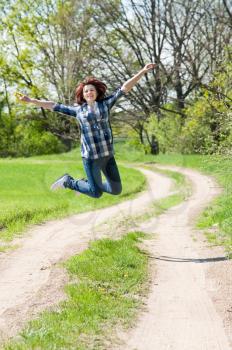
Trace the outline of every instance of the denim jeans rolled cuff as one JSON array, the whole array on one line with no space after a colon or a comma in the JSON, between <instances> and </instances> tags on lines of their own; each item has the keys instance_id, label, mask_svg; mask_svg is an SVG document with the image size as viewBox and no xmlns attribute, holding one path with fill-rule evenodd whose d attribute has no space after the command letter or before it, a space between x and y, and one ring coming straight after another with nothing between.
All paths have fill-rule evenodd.
<instances>
[{"instance_id":1,"label":"denim jeans rolled cuff","mask_svg":"<svg viewBox=\"0 0 232 350\"><path fill-rule=\"evenodd\" d=\"M65 188L69 188L70 189L81 193L89 196L93 198L99 198L102 196L103 192L104 191L99 188L91 188L88 182L88 180L77 180L71 179L64 184Z\"/></svg>"}]
</instances>

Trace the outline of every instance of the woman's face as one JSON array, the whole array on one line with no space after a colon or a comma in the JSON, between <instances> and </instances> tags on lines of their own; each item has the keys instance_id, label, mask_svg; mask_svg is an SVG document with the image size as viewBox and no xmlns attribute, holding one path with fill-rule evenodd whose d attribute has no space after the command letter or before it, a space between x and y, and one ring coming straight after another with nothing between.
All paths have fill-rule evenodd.
<instances>
[{"instance_id":1,"label":"woman's face","mask_svg":"<svg viewBox=\"0 0 232 350\"><path fill-rule=\"evenodd\" d=\"M90 104L94 102L96 100L97 96L97 91L94 85L88 84L90 85L85 85L83 89L83 96L87 103Z\"/></svg>"}]
</instances>

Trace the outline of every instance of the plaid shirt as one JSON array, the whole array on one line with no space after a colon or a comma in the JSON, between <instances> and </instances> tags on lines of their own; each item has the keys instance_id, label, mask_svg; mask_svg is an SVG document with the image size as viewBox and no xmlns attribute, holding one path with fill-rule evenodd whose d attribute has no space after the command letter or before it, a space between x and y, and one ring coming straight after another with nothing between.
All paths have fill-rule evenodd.
<instances>
[{"instance_id":1,"label":"plaid shirt","mask_svg":"<svg viewBox=\"0 0 232 350\"><path fill-rule=\"evenodd\" d=\"M112 130L109 122L110 110L116 102L124 93L119 87L113 94L99 101L95 101L94 110L91 110L90 106L86 103L80 106L73 107L64 105L59 103L54 106L53 111L59 112L71 116L76 117L79 122L80 127L81 131L81 155L85 158L96 159L114 154Z\"/></svg>"}]
</instances>

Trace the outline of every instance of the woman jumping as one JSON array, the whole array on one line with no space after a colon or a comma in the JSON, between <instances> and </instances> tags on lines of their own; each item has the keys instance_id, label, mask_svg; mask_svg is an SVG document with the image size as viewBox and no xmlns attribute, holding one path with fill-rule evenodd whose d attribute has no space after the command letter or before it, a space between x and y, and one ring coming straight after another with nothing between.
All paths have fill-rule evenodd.
<instances>
[{"instance_id":1,"label":"woman jumping","mask_svg":"<svg viewBox=\"0 0 232 350\"><path fill-rule=\"evenodd\" d=\"M131 90L136 83L140 80L145 73L155 68L155 64L149 63L141 70L118 89L112 95L105 97L106 85L102 82L93 77L87 78L76 87L76 99L78 106L68 106L50 101L46 101L33 99L25 95L18 97L21 101L33 104L37 106L77 118L80 126L81 136L81 154L87 179L82 179L76 180L68 174L63 175L52 184L51 190L55 190L59 188L67 188L94 198L102 197L103 191L113 195L117 195L121 193L122 189L121 181L118 169L114 156L112 129L109 122L110 110L119 98ZM105 174L106 182L102 183L102 177L101 173Z\"/></svg>"}]
</instances>

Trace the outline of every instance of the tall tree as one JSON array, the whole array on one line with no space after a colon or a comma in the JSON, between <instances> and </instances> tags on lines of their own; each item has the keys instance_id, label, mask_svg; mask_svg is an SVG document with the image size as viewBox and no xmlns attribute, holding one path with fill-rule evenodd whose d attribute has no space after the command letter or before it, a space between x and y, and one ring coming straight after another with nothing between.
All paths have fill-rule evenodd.
<instances>
[{"instance_id":1,"label":"tall tree","mask_svg":"<svg viewBox=\"0 0 232 350\"><path fill-rule=\"evenodd\" d=\"M2 31L1 44L2 49L1 58L1 68L5 73L6 79L9 86L21 88L32 95L37 98L45 98L58 100L64 103L73 103L74 97L75 87L78 81L83 78L84 74L91 72L90 58L89 54L89 44L90 18L86 10L86 5L84 1L79 1L41 0L37 0L30 2L23 0L13 0L10 2L6 3L2 10L4 14L1 25L1 33ZM63 116L58 119L42 109L40 116L44 122L44 127L51 131L68 142L69 139L77 139L77 125Z\"/></svg>"},{"instance_id":2,"label":"tall tree","mask_svg":"<svg viewBox=\"0 0 232 350\"><path fill-rule=\"evenodd\" d=\"M122 105L122 109L127 113L127 122L138 132L143 142L143 126L150 114L156 112L159 119L161 115L160 109L165 102L166 94L167 77L164 73L165 69L162 58L165 53L165 44L167 27L162 20L168 0L153 2L155 1L135 2L131 0L125 3L120 1L103 1L105 2L92 1L92 5L94 10L93 16L100 32L99 37L101 39L94 43L95 53L98 49L98 58L101 62L101 68L103 67L99 73L110 85L117 86L133 75L137 70L141 68L149 61L157 63L156 69L138 84L128 96L131 108L128 111L128 106ZM150 141L152 150L156 153L158 152L158 145L154 134Z\"/></svg>"},{"instance_id":3,"label":"tall tree","mask_svg":"<svg viewBox=\"0 0 232 350\"><path fill-rule=\"evenodd\" d=\"M141 1L130 0L126 2L120 1L107 1L101 2L92 0L95 21L100 31L100 40L95 43L95 52L100 42L99 58L104 68L102 76L112 84L121 83L148 61L157 62L157 67L153 74L146 76L146 80L141 82L128 97L133 108L130 112L129 122L138 132L142 141L143 127L151 113L155 113L159 121L162 116L162 111L167 110L166 101L175 101L173 112L182 115L183 123L185 117L184 110L186 101L201 84L206 84L214 68L216 60L215 55L218 59L225 43L230 40L231 36L226 27L222 26L216 15L219 5L213 6L209 0L155 0ZM153 144L156 140L155 135L151 135L149 142L154 150ZM123 110L128 110L126 106Z\"/></svg>"}]
</instances>

